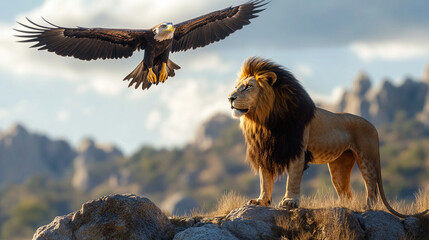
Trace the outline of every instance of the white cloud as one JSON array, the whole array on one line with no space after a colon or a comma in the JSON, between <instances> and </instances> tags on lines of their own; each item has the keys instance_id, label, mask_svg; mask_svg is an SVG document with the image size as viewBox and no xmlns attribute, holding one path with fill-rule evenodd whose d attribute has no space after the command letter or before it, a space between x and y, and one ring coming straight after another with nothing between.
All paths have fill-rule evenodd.
<instances>
[{"instance_id":1,"label":"white cloud","mask_svg":"<svg viewBox=\"0 0 429 240\"><path fill-rule=\"evenodd\" d=\"M365 61L382 60L405 60L427 56L429 53L429 43L426 38L424 41L412 40L409 41L401 40L381 41L377 42L357 42L350 45L350 49L357 54L358 57Z\"/></svg>"},{"instance_id":2,"label":"white cloud","mask_svg":"<svg viewBox=\"0 0 429 240\"><path fill-rule=\"evenodd\" d=\"M218 112L228 112L229 108L227 99L228 93L233 90L234 82L226 84L212 84L208 81L200 79L184 79L172 83L161 92L160 100L167 110L165 115L161 118L160 113L155 111L149 115L146 121L158 120L159 121L146 123L146 127L151 127L156 123L160 128L160 140L159 144L165 146L180 145L192 139L196 130L200 123Z\"/></svg>"},{"instance_id":3,"label":"white cloud","mask_svg":"<svg viewBox=\"0 0 429 240\"><path fill-rule=\"evenodd\" d=\"M162 118L162 116L159 110L152 110L149 114L147 118L146 119L145 125L148 130L154 130L157 125L158 125Z\"/></svg>"},{"instance_id":4,"label":"white cloud","mask_svg":"<svg viewBox=\"0 0 429 240\"><path fill-rule=\"evenodd\" d=\"M30 102L29 104L28 100L23 99L6 108L0 108L0 119L5 118L16 115L24 114L29 108Z\"/></svg>"},{"instance_id":5,"label":"white cloud","mask_svg":"<svg viewBox=\"0 0 429 240\"><path fill-rule=\"evenodd\" d=\"M109 24L116 25L110 27L122 27L126 26L130 28L150 28L162 21L183 21L196 16L207 13L202 11L209 9L213 10L212 7L223 6L222 2L216 3L211 3L207 1L181 0L183 1L165 0L147 0L143 1L131 0L106 0L102 1L96 0L45 0L42 5L26 13L19 15L19 19L24 19L25 16L38 19L42 16L49 20L55 21L56 24L73 24L70 26L89 24ZM174 15L174 19L167 19Z\"/></svg>"},{"instance_id":6,"label":"white cloud","mask_svg":"<svg viewBox=\"0 0 429 240\"><path fill-rule=\"evenodd\" d=\"M343 95L345 90L343 87L339 86L333 88L330 95L325 95L313 92L310 91L309 93L313 100L319 103L321 103L331 105L338 103L340 99Z\"/></svg>"},{"instance_id":7,"label":"white cloud","mask_svg":"<svg viewBox=\"0 0 429 240\"><path fill-rule=\"evenodd\" d=\"M9 111L5 109L0 109L0 119L4 118L8 116L9 116Z\"/></svg>"},{"instance_id":8,"label":"white cloud","mask_svg":"<svg viewBox=\"0 0 429 240\"><path fill-rule=\"evenodd\" d=\"M301 81L305 80L305 79L310 77L313 75L313 71L311 67L309 65L303 64L299 64L296 66L295 67L293 72L296 77Z\"/></svg>"},{"instance_id":9,"label":"white cloud","mask_svg":"<svg viewBox=\"0 0 429 240\"><path fill-rule=\"evenodd\" d=\"M57 119L61 121L66 121L70 119L70 114L69 112L65 110L60 110L62 111L59 111L57 115Z\"/></svg>"},{"instance_id":10,"label":"white cloud","mask_svg":"<svg viewBox=\"0 0 429 240\"><path fill-rule=\"evenodd\" d=\"M190 71L191 70L198 72L209 71L214 71L218 73L225 73L231 70L231 64L228 64L225 60L221 59L220 55L218 53L213 52L209 53L200 54L196 57L194 56L190 56L191 58L188 62L184 61Z\"/></svg>"}]
</instances>

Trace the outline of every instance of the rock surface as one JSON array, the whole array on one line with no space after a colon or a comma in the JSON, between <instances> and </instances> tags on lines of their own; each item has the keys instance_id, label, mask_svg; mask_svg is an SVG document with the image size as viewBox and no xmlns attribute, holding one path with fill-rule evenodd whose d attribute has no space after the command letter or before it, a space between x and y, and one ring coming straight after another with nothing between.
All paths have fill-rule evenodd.
<instances>
[{"instance_id":1,"label":"rock surface","mask_svg":"<svg viewBox=\"0 0 429 240\"><path fill-rule=\"evenodd\" d=\"M239 240L233 234L217 225L213 224L206 224L204 225L199 227L195 227L189 228L181 232L180 232L174 236L174 240Z\"/></svg>"},{"instance_id":2,"label":"rock surface","mask_svg":"<svg viewBox=\"0 0 429 240\"><path fill-rule=\"evenodd\" d=\"M412 217L402 220L386 212L376 211L367 211L363 213L354 212L348 209L342 208L306 209L300 208L289 210L257 206L244 206L231 211L227 216L207 217L177 217L167 218L150 200L134 195L111 195L84 204L79 211L60 217L55 218L50 224L40 227L34 235L33 240L43 240L100 239L172 239L176 240L217 239L244 239L248 240L259 239L294 239L298 237L313 239L390 239L425 239L429 234L429 215L422 218L416 218Z\"/></svg>"},{"instance_id":3,"label":"rock surface","mask_svg":"<svg viewBox=\"0 0 429 240\"><path fill-rule=\"evenodd\" d=\"M405 239L405 230L403 225L400 220L396 217L388 213L384 212L376 212L368 211L363 214L363 225L365 232L365 239L374 240L380 240L401 239Z\"/></svg>"},{"instance_id":4,"label":"rock surface","mask_svg":"<svg viewBox=\"0 0 429 240\"><path fill-rule=\"evenodd\" d=\"M247 205L232 211L226 216L226 220L232 221L236 219L254 220L258 220L266 222L273 223L275 222L276 218L287 214L288 212L287 210L271 208L272 207L265 207L254 205Z\"/></svg>"},{"instance_id":5,"label":"rock surface","mask_svg":"<svg viewBox=\"0 0 429 240\"><path fill-rule=\"evenodd\" d=\"M222 228L226 229L230 232L234 234L238 239L247 240L270 239L274 238L274 235L271 229L271 225L270 224L260 220L247 220L237 219L233 221L227 221L222 224Z\"/></svg>"},{"instance_id":6,"label":"rock surface","mask_svg":"<svg viewBox=\"0 0 429 240\"><path fill-rule=\"evenodd\" d=\"M85 203L79 211L69 214L63 217L58 217L51 223L38 229L34 235L33 240L61 240L86 239L171 239L174 233L173 226L168 219L155 204L148 199L139 197L135 195L111 195L92 201Z\"/></svg>"}]
</instances>

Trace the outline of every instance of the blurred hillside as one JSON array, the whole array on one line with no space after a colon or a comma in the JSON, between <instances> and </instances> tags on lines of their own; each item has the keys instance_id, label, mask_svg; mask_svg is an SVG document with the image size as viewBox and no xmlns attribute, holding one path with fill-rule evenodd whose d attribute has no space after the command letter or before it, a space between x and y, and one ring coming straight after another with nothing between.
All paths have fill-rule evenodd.
<instances>
[{"instance_id":1,"label":"blurred hillside","mask_svg":"<svg viewBox=\"0 0 429 240\"><path fill-rule=\"evenodd\" d=\"M40 134L32 133L19 124L4 132L0 132L0 239L25 239L32 235L37 227L50 222L54 216L66 214L79 208L82 203L109 193L126 193L130 192L149 197L160 207L175 214L182 214L197 206L207 211L213 208L217 198L226 192L235 191L250 198L259 195L259 178L252 173L250 167L245 161L245 144L237 121L219 113L201 125L193 141L184 147L175 149L157 149L146 145L130 156L124 156L118 148L112 145L103 145L88 139L81 142L76 148L62 140L54 140ZM414 199L413 193L429 184L429 81L429 71L422 79L407 78L403 83L396 85L387 80L378 88L373 89L370 78L361 72L355 80L353 88L345 92L339 104L327 107L335 111L347 111L364 116L377 125L381 141L382 174L386 195L390 198L396 198L408 201ZM304 175L302 190L305 195L312 195L319 191L334 192L327 166L311 165ZM273 199L276 204L285 192L285 177L276 182ZM364 190L363 179L356 168L352 177L352 187L359 192Z\"/></svg>"}]
</instances>

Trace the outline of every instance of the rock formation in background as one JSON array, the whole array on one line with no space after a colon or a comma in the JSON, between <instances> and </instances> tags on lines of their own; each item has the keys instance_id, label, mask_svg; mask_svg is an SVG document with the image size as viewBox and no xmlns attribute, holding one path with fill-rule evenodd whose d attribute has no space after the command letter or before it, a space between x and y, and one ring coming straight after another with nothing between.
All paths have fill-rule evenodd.
<instances>
[{"instance_id":1,"label":"rock formation in background","mask_svg":"<svg viewBox=\"0 0 429 240\"><path fill-rule=\"evenodd\" d=\"M208 120L202 124L200 126L197 131L194 139L192 144L202 151L209 149L212 145L215 139L219 138L219 134L221 133L220 129L224 129L230 126L235 123L234 119L225 114L216 114Z\"/></svg>"},{"instance_id":2,"label":"rock formation in background","mask_svg":"<svg viewBox=\"0 0 429 240\"><path fill-rule=\"evenodd\" d=\"M420 82L408 77L400 85L395 85L389 80L384 80L380 87L376 89L371 89L371 81L367 75L361 72L354 81L352 89L345 91L335 110L341 112L347 112L362 116L375 124L388 123L394 121L399 111L406 118L412 118L417 116L424 124L429 125L429 66Z\"/></svg>"},{"instance_id":3,"label":"rock formation in background","mask_svg":"<svg viewBox=\"0 0 429 240\"><path fill-rule=\"evenodd\" d=\"M0 189L9 184L22 183L29 177L36 175L43 175L49 178L59 179L63 177L69 167L71 166L76 153L66 141L62 140L52 140L45 136L38 134L28 132L23 126L18 124L12 127L8 130L0 135Z\"/></svg>"},{"instance_id":4,"label":"rock formation in background","mask_svg":"<svg viewBox=\"0 0 429 240\"><path fill-rule=\"evenodd\" d=\"M418 118L428 129L429 127L429 94L427 94L426 97L425 104L421 113L419 113ZM428 85L429 87L429 67L428 65L423 76L422 82Z\"/></svg>"},{"instance_id":5,"label":"rock formation in background","mask_svg":"<svg viewBox=\"0 0 429 240\"><path fill-rule=\"evenodd\" d=\"M369 117L369 105L370 107L369 98L367 95L371 87L371 81L365 72L361 71L358 75L353 82L353 88L349 91L345 91L338 105L338 110L351 113L362 116L362 117L367 118Z\"/></svg>"},{"instance_id":6,"label":"rock formation in background","mask_svg":"<svg viewBox=\"0 0 429 240\"><path fill-rule=\"evenodd\" d=\"M78 188L84 190L91 186L90 178L88 177L87 166L101 161L105 161L117 157L122 157L123 155L119 149L111 145L104 145L98 144L91 140L86 139L81 142L76 150L67 142L63 140L53 140L46 136L28 131L21 125L17 124L3 133L0 133L0 190L8 185L22 183L29 178L36 175L43 176L49 179L64 179L68 173L73 173L73 185Z\"/></svg>"},{"instance_id":7,"label":"rock formation in background","mask_svg":"<svg viewBox=\"0 0 429 240\"><path fill-rule=\"evenodd\" d=\"M107 161L114 158L122 157L123 153L119 149L112 145L107 145L97 144L91 139L85 139L81 141L76 150L77 154L76 158L74 160L74 172L72 180L72 185L77 189L81 190L86 191L92 188L96 185L91 179L88 173L88 167L91 165L96 164L103 161Z\"/></svg>"}]
</instances>

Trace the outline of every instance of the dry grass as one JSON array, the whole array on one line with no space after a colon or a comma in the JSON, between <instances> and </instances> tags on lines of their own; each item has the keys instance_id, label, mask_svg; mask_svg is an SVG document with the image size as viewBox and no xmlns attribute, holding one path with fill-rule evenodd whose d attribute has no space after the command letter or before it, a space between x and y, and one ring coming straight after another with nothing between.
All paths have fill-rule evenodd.
<instances>
[{"instance_id":1,"label":"dry grass","mask_svg":"<svg viewBox=\"0 0 429 240\"><path fill-rule=\"evenodd\" d=\"M282 239L296 239L300 240L319 239L358 239L361 237L355 228L356 220L351 220L351 211L358 212L362 212L367 211L365 193L354 193L354 198L349 200L340 201L334 192L325 192L327 191L310 196L302 196L300 205L301 209L289 212L285 215L276 218L276 226L273 228L274 234ZM233 210L244 206L248 199L234 192L230 192L221 196L218 200L215 210L209 213L198 210L192 211L189 217L196 218L202 218L206 217L215 219L217 218L221 219ZM429 208L429 186L417 192L415 203L409 204L402 201L389 201L393 208L402 213L410 214L420 212ZM420 224L419 228L423 230L423 236L429 236L429 213L427 215L420 217ZM372 208L373 211L387 211L380 199ZM408 233L406 239L420 239ZM178 222L181 218L176 217ZM315 209L310 211L305 209Z\"/></svg>"},{"instance_id":2,"label":"dry grass","mask_svg":"<svg viewBox=\"0 0 429 240\"><path fill-rule=\"evenodd\" d=\"M323 191L311 196L301 196L300 207L310 209L316 209L338 207L346 208L356 212L363 212L368 210L366 203L366 197L364 192L353 192L353 199L339 200L335 192L329 191ZM198 216L211 217L224 216L235 209L244 206L248 199L248 198L241 195L233 191L231 191L221 196L218 200L214 211L206 213L198 209L191 212L190 216ZM391 206L400 213L411 214L424 211L424 210L429 209L429 185L426 188L419 190L414 203L408 203L404 201L388 200ZM371 210L388 212L380 198L377 203L375 203Z\"/></svg>"},{"instance_id":3,"label":"dry grass","mask_svg":"<svg viewBox=\"0 0 429 240\"><path fill-rule=\"evenodd\" d=\"M218 200L215 211L214 211L208 215L215 216L224 216L231 212L233 210L237 208L239 208L245 205L248 199L244 196L240 195L233 191L231 191L221 196Z\"/></svg>"},{"instance_id":4,"label":"dry grass","mask_svg":"<svg viewBox=\"0 0 429 240\"><path fill-rule=\"evenodd\" d=\"M367 210L365 193L361 192L354 192L352 199L339 200L336 194L331 192L325 193L327 192L321 193L319 192L312 196L301 196L301 202L300 207L312 209L324 208L333 207L341 207L349 209L356 212L363 212ZM408 203L404 201L388 200L391 206L396 210L401 213L410 214L421 212L429 208L429 186L424 189L422 189L416 194L416 198L414 203ZM382 202L380 198L374 205L371 210L388 212L388 211Z\"/></svg>"},{"instance_id":5,"label":"dry grass","mask_svg":"<svg viewBox=\"0 0 429 240\"><path fill-rule=\"evenodd\" d=\"M420 189L416 195L416 210L419 212L429 209L429 186L425 186L427 187L423 189ZM429 227L428 228L429 230Z\"/></svg>"},{"instance_id":6,"label":"dry grass","mask_svg":"<svg viewBox=\"0 0 429 240\"><path fill-rule=\"evenodd\" d=\"M223 217L229 214L233 210L241 207L245 205L248 199L244 196L240 195L234 191L226 193L219 198L218 199L216 205L215 210L211 211L212 212L207 212L200 208L190 210L190 213L183 216L179 216L173 215L169 212L164 211L164 214L171 218L180 218L184 217L197 218L203 218L207 217L208 218Z\"/></svg>"}]
</instances>

